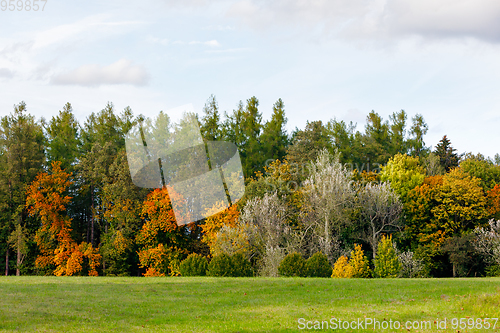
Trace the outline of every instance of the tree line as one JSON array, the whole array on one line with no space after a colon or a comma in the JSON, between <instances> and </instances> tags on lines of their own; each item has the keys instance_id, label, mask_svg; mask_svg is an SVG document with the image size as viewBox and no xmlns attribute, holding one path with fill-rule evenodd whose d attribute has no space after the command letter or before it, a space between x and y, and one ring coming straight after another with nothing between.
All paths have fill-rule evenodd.
<instances>
[{"instance_id":1,"label":"tree line","mask_svg":"<svg viewBox=\"0 0 500 333\"><path fill-rule=\"evenodd\" d=\"M289 254L298 253L307 259L320 251L327 257L331 266L341 258L346 261L357 245L375 260L378 244L388 235L410 265L421 263L426 275L435 276L493 274L498 264L497 254L486 251L499 236L489 221L500 218L500 155L493 160L480 155L458 154L445 135L432 152L423 140L429 128L421 114L409 119L404 109L394 113L385 121L374 110L368 114L364 131L357 130L355 124L337 120L307 122L304 128L287 133L285 107L281 98L273 105L271 118L264 122L257 97L241 101L231 113L220 112L216 98L211 95L198 118L202 137L207 141L225 140L235 143L239 149L246 185L245 196L228 209L198 222L180 226L176 223L171 201L173 194L164 189L142 189L132 184L125 149L125 135L145 116L137 115L128 107L118 113L110 102L101 111L91 113L82 124L75 117L69 102L51 120L37 119L30 114L24 102L18 103L10 114L0 119L0 253L5 260L5 275L82 275L135 276L179 275L181 262L191 254L207 257L241 254L250 261L255 271L263 275L277 275L279 263Z\"/></svg>"}]
</instances>

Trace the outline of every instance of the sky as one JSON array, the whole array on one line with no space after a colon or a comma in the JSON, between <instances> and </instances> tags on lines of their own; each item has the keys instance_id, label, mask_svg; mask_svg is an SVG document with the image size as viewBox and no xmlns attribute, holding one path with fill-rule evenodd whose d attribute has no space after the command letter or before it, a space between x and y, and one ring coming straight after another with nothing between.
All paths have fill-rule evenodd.
<instances>
[{"instance_id":1,"label":"sky","mask_svg":"<svg viewBox=\"0 0 500 333\"><path fill-rule=\"evenodd\" d=\"M387 120L392 113L404 109L410 117L421 113L430 127L425 139L426 146L434 146L446 134L459 153L471 152L493 157L500 149L500 2L496 0L244 0L209 0L74 1L49 0L39 3L40 10L0 10L0 116L8 115L19 101L25 101L30 114L50 120L68 101L82 124L87 116L104 108L109 100L119 112L129 105L135 113L154 117L161 109L177 120L185 110L201 114L206 100L214 93L222 111L232 112L240 101L257 96L264 121L270 118L273 105L279 97L284 101L288 120L287 129L304 128L307 121L338 119L357 123L357 129L363 132L367 115L372 109Z\"/></svg>"}]
</instances>

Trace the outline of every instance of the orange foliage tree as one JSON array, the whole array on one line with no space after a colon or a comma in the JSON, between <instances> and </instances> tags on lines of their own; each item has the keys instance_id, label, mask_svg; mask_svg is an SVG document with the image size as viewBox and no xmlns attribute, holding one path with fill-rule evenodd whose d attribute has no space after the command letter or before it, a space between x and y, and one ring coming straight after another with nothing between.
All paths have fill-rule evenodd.
<instances>
[{"instance_id":1,"label":"orange foliage tree","mask_svg":"<svg viewBox=\"0 0 500 333\"><path fill-rule=\"evenodd\" d=\"M217 237L217 234L223 226L227 226L233 228L237 226L238 219L239 215L239 211L237 209L237 204L234 204L228 208L205 219L205 222L201 226L203 234L202 241L206 243L211 249ZM224 207L222 203L214 205L207 213L215 212L219 211L221 207Z\"/></svg>"},{"instance_id":2,"label":"orange foliage tree","mask_svg":"<svg viewBox=\"0 0 500 333\"><path fill-rule=\"evenodd\" d=\"M487 196L487 203L488 211L494 219L499 220L500 218L500 184L496 184L492 189L488 191Z\"/></svg>"},{"instance_id":3,"label":"orange foliage tree","mask_svg":"<svg viewBox=\"0 0 500 333\"><path fill-rule=\"evenodd\" d=\"M83 273L85 264L89 276L98 276L96 269L99 265L100 256L97 249L84 242L78 245L71 237L71 219L65 214L66 208L72 198L66 195L66 189L73 183L69 180L70 174L61 170L61 162L52 162L51 173L39 173L36 178L29 186L27 190L27 200L26 205L30 214L39 216L42 224L35 236L40 253L35 262L36 267L42 269L55 266L54 274L58 276L65 275L69 276Z\"/></svg>"},{"instance_id":4,"label":"orange foliage tree","mask_svg":"<svg viewBox=\"0 0 500 333\"><path fill-rule=\"evenodd\" d=\"M188 234L194 228L194 224L178 226L172 206L171 197L173 198L180 195L172 191L168 192L166 188L153 190L147 197L143 204L142 215L145 222L136 238L137 244L143 247L138 253L141 268L146 268L145 276L164 276L167 274L176 275L176 265L181 257L188 254L187 247L189 243ZM179 205L178 209L183 209L183 206Z\"/></svg>"}]
</instances>

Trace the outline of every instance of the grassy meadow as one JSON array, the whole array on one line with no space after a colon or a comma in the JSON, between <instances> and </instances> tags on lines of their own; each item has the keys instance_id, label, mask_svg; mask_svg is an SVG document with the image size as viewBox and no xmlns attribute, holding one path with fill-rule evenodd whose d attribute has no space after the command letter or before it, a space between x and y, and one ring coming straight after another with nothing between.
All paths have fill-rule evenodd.
<instances>
[{"instance_id":1,"label":"grassy meadow","mask_svg":"<svg viewBox=\"0 0 500 333\"><path fill-rule=\"evenodd\" d=\"M448 319L448 328L440 332L500 332L500 321L493 330L451 329L451 318L500 318L500 278L428 279L343 279L299 278L249 278L169 277L161 278L115 277L0 277L0 331L5 332L297 332L310 330L299 328L299 319L303 317L303 328L307 321L311 321L309 327L313 328L314 321L330 321L331 317L349 321L367 318L405 322L410 321L432 321ZM402 332L408 329L375 329L333 330L328 331L355 332ZM434 332L439 331L434 327L426 330L410 329L414 332Z\"/></svg>"}]
</instances>

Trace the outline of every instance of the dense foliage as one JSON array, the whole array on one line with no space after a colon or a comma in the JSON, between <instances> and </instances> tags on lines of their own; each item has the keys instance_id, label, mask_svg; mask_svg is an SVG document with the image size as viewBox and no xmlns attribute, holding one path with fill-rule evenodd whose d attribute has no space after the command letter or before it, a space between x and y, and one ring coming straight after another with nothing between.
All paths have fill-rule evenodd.
<instances>
[{"instance_id":1,"label":"dense foliage","mask_svg":"<svg viewBox=\"0 0 500 333\"><path fill-rule=\"evenodd\" d=\"M332 273L332 268L329 263L327 256L320 252L318 252L306 260L306 264L305 267L307 276L312 277L330 277Z\"/></svg>"},{"instance_id":2,"label":"dense foliage","mask_svg":"<svg viewBox=\"0 0 500 333\"><path fill-rule=\"evenodd\" d=\"M180 264L179 268L181 276L205 276L208 268L208 262L206 258L196 253L192 253L184 260Z\"/></svg>"},{"instance_id":3,"label":"dense foliage","mask_svg":"<svg viewBox=\"0 0 500 333\"><path fill-rule=\"evenodd\" d=\"M171 276L202 273L206 257L209 261L208 272L215 276L248 276L256 273L266 276L315 276L356 277L481 276L497 274L500 262L498 221L500 217L500 154L491 159L479 154L459 154L445 134L432 150L423 142L429 127L421 115L411 117L403 110L394 113L386 120L373 110L367 115L365 130L357 130L355 124L337 120L307 122L303 128L287 134L284 102L279 98L273 106L270 120L263 120L257 97L241 101L231 113L220 111L215 96L210 96L198 119L203 140L228 140L238 146L245 178L245 196L221 212L219 203L207 211L219 213L187 225L177 221L171 205L183 198L172 190L138 188L131 180L125 145L126 133L145 118L127 107L119 114L110 102L101 111L90 114L82 124L75 118L71 103L65 104L59 114L47 121L31 116L24 101L16 105L13 111L0 119L0 256L4 258L6 275L44 275ZM150 122L155 126L177 127L164 112ZM188 216L190 208L179 206Z\"/></svg>"},{"instance_id":4,"label":"dense foliage","mask_svg":"<svg viewBox=\"0 0 500 333\"><path fill-rule=\"evenodd\" d=\"M278 268L279 275L286 277L303 277L307 275L306 261L299 253L295 252L289 254L283 259Z\"/></svg>"}]
</instances>

